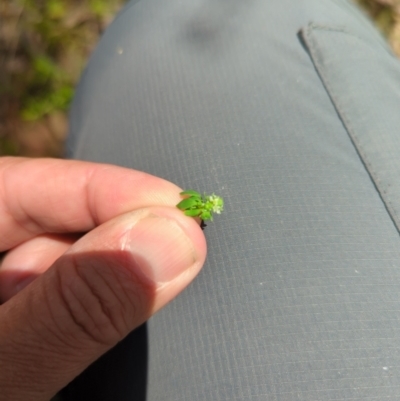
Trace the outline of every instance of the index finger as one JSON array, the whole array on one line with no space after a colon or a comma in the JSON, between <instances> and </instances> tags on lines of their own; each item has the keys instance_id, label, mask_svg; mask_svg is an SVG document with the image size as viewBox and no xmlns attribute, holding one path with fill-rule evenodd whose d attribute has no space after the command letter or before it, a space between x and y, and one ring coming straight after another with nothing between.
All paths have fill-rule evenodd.
<instances>
[{"instance_id":1,"label":"index finger","mask_svg":"<svg viewBox=\"0 0 400 401\"><path fill-rule=\"evenodd\" d=\"M174 206L181 199L179 195L180 188L165 180L143 172L111 165L69 160L47 159L33 159L1 157L0 165L0 252L7 250L37 235L45 233L64 233L85 232L120 214L139 208L155 205L167 205Z\"/></svg>"}]
</instances>

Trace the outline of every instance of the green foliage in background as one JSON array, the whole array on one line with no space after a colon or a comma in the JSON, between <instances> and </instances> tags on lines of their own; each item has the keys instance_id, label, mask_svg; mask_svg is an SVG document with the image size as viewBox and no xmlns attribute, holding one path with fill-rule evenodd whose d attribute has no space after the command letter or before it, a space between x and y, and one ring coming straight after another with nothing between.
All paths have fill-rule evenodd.
<instances>
[{"instance_id":1,"label":"green foliage in background","mask_svg":"<svg viewBox=\"0 0 400 401\"><path fill-rule=\"evenodd\" d=\"M30 78L27 83L27 92L23 100L23 107L21 111L21 116L26 120L36 120L56 110L66 110L70 103L73 93L73 85L67 74L60 68L57 65L52 59L45 56L37 56L32 61L32 70Z\"/></svg>"},{"instance_id":2,"label":"green foliage in background","mask_svg":"<svg viewBox=\"0 0 400 401\"><path fill-rule=\"evenodd\" d=\"M397 22L397 18L398 18L396 10L400 7L400 0L355 0L361 7L365 9L374 21L376 25L386 38L389 38L393 28Z\"/></svg>"},{"instance_id":3,"label":"green foliage in background","mask_svg":"<svg viewBox=\"0 0 400 401\"><path fill-rule=\"evenodd\" d=\"M72 12L74 3L66 0L47 0L43 1L31 0L22 0L26 16L25 21L25 32L29 35L36 37L40 47L37 51L30 54L31 64L31 71L26 83L26 93L23 99L21 114L24 119L35 120L56 110L66 110L71 102L74 90L73 90L76 78L59 62L65 49L69 47L75 47L81 38L78 26L71 26L65 22L65 16ZM87 13L92 19L104 17L112 10L113 3L108 0L88 0L87 5ZM82 60L82 69L84 60Z\"/></svg>"},{"instance_id":4,"label":"green foliage in background","mask_svg":"<svg viewBox=\"0 0 400 401\"><path fill-rule=\"evenodd\" d=\"M76 82L92 49L105 26L125 0L86 0L81 1L67 0L0 0L0 9L9 11L8 15L16 14L17 34L11 55L18 60L17 68L6 68L0 73L8 76L4 83L2 95L7 95L18 102L21 117L26 120L36 120L57 110L66 110L72 98Z\"/></svg>"},{"instance_id":5,"label":"green foliage in background","mask_svg":"<svg viewBox=\"0 0 400 401\"><path fill-rule=\"evenodd\" d=\"M73 81L57 62L57 59L67 42L71 40L71 33L60 22L66 12L66 3L61 0L49 0L40 2L31 0L20 0L23 8L23 22L24 35L30 38L29 45L25 49L30 67L25 83L25 92L22 96L21 115L25 120L36 120L55 110L66 110L72 98L73 90Z\"/></svg>"}]
</instances>

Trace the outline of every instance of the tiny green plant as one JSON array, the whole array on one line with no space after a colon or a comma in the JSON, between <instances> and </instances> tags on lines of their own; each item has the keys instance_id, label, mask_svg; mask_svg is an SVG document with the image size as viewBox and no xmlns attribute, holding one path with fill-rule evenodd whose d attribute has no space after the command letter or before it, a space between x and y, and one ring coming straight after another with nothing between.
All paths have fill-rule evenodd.
<instances>
[{"instance_id":1,"label":"tiny green plant","mask_svg":"<svg viewBox=\"0 0 400 401\"><path fill-rule=\"evenodd\" d=\"M193 190L186 190L180 193L181 196L186 197L176 205L178 209L184 211L184 214L191 217L198 217L204 221L209 220L213 221L213 213L219 214L223 211L224 203L223 198L214 194L209 195L205 194L203 195Z\"/></svg>"}]
</instances>

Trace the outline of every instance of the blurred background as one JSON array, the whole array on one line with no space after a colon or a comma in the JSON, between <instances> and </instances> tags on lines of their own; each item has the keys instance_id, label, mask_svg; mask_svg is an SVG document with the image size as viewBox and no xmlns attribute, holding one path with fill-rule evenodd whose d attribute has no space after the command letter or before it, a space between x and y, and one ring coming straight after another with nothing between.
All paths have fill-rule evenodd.
<instances>
[{"instance_id":1,"label":"blurred background","mask_svg":"<svg viewBox=\"0 0 400 401\"><path fill-rule=\"evenodd\" d=\"M102 33L126 0L0 0L0 155L18 155L34 157L62 157L64 142L68 128L67 118L68 108L73 95L75 86L91 52L94 48ZM392 47L394 52L400 57L400 0L354 0L368 13Z\"/></svg>"}]
</instances>

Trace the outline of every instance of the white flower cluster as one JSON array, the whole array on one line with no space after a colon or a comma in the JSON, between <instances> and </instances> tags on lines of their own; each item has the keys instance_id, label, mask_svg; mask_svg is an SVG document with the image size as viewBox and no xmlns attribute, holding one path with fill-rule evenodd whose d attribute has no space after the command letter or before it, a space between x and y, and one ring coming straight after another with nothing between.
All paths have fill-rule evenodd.
<instances>
[{"instance_id":1,"label":"white flower cluster","mask_svg":"<svg viewBox=\"0 0 400 401\"><path fill-rule=\"evenodd\" d=\"M223 204L224 206L223 200L222 198L214 194L213 194L208 197L208 202L209 200L212 204L212 211L217 214L221 214L221 213L223 210Z\"/></svg>"}]
</instances>

